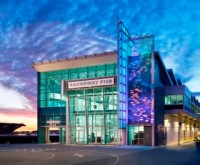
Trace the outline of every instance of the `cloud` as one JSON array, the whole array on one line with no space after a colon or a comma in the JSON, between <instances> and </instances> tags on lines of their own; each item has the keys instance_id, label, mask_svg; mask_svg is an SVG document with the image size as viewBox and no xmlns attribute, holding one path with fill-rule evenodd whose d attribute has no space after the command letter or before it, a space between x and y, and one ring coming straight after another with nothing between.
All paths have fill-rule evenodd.
<instances>
[{"instance_id":1,"label":"cloud","mask_svg":"<svg viewBox=\"0 0 200 165\"><path fill-rule=\"evenodd\" d=\"M199 92L200 90L200 77L198 76L196 76L190 79L190 80L185 83L189 88L191 91L195 92Z\"/></svg>"},{"instance_id":2,"label":"cloud","mask_svg":"<svg viewBox=\"0 0 200 165\"><path fill-rule=\"evenodd\" d=\"M17 90L10 89L4 86L0 85L0 108L5 108L10 109L14 108L15 109L33 109L32 104L31 106L31 101L26 98L23 94L16 91Z\"/></svg>"},{"instance_id":3,"label":"cloud","mask_svg":"<svg viewBox=\"0 0 200 165\"><path fill-rule=\"evenodd\" d=\"M178 65L175 59L171 57L164 57L163 60L167 69L170 69L177 70L178 66Z\"/></svg>"}]
</instances>

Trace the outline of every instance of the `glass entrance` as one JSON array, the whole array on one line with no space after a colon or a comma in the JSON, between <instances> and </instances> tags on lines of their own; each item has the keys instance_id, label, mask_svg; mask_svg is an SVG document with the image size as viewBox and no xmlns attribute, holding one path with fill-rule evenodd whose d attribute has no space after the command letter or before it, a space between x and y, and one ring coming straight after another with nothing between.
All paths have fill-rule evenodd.
<instances>
[{"instance_id":1,"label":"glass entrance","mask_svg":"<svg viewBox=\"0 0 200 165\"><path fill-rule=\"evenodd\" d=\"M102 139L103 135L102 137L103 133L102 135L102 130L95 130L95 128L91 128L90 126L88 134L88 144L92 144L93 143L98 144L102 144L102 143L103 137Z\"/></svg>"},{"instance_id":2,"label":"glass entrance","mask_svg":"<svg viewBox=\"0 0 200 165\"><path fill-rule=\"evenodd\" d=\"M56 127L48 127L50 128L46 128L48 132L47 135L50 136L46 138L48 138L48 142L52 143L56 143L60 142L60 128Z\"/></svg>"},{"instance_id":3,"label":"glass entrance","mask_svg":"<svg viewBox=\"0 0 200 165\"><path fill-rule=\"evenodd\" d=\"M114 85L114 87L108 87L92 88L73 90L68 91L68 111L69 118L68 122L69 138L69 143L72 144L76 143L89 144L113 144L120 143L120 132L116 132L118 127L117 120L117 89ZM109 136L109 141L106 142L106 138L108 139Z\"/></svg>"},{"instance_id":4,"label":"glass entrance","mask_svg":"<svg viewBox=\"0 0 200 165\"><path fill-rule=\"evenodd\" d=\"M84 130L76 130L76 135L75 142L77 143L84 144L85 140L85 134Z\"/></svg>"},{"instance_id":5,"label":"glass entrance","mask_svg":"<svg viewBox=\"0 0 200 165\"><path fill-rule=\"evenodd\" d=\"M144 143L144 126L129 126L128 129L128 144L131 145L143 145Z\"/></svg>"},{"instance_id":6,"label":"glass entrance","mask_svg":"<svg viewBox=\"0 0 200 165\"><path fill-rule=\"evenodd\" d=\"M112 130L108 129L110 130L106 129L109 131L106 131L106 144L120 144L121 142L121 131L119 130L114 129L116 130L114 130L110 129Z\"/></svg>"}]
</instances>

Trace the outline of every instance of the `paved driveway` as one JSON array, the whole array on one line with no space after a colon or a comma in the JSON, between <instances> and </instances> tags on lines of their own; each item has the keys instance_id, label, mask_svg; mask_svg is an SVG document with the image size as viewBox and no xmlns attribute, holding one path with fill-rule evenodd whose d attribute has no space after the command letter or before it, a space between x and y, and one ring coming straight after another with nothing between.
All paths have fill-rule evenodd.
<instances>
[{"instance_id":1,"label":"paved driveway","mask_svg":"<svg viewBox=\"0 0 200 165\"><path fill-rule=\"evenodd\" d=\"M110 146L86 145L80 146L76 145L48 144L41 144L7 145L0 145L0 165L10 165L14 164L19 165L23 164L38 165L69 165L73 164L88 165L116 165L114 164L123 165L157 165L155 164L164 165L188 165L200 165L200 153L196 151L196 149L193 143L189 143L181 146L181 147L176 146L164 147L155 147L133 146Z\"/></svg>"}]
</instances>

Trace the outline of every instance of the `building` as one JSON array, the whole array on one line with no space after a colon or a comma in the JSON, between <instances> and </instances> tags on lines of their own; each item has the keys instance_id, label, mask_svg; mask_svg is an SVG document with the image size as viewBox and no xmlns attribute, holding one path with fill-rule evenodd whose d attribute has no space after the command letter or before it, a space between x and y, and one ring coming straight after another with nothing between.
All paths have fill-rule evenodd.
<instances>
[{"instance_id":1,"label":"building","mask_svg":"<svg viewBox=\"0 0 200 165\"><path fill-rule=\"evenodd\" d=\"M34 63L33 66L38 74L38 143L44 143L49 142L49 130L56 127L60 133L60 142L70 144L78 143L81 144L111 144L134 145L149 145L151 146L176 143L179 144L185 141L191 140L200 132L200 105L198 101L195 97L180 80L176 79L172 70L167 70L158 52L154 51L154 36L151 35L147 36L131 37L129 33L122 22L118 22L118 30L117 51L114 51L66 59Z\"/></svg>"}]
</instances>

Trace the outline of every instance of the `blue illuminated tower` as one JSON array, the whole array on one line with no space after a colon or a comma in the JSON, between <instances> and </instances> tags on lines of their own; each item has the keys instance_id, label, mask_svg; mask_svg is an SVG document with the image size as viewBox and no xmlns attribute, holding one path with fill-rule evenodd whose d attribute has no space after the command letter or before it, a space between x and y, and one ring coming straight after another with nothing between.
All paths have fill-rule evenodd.
<instances>
[{"instance_id":1,"label":"blue illuminated tower","mask_svg":"<svg viewBox=\"0 0 200 165\"><path fill-rule=\"evenodd\" d=\"M118 91L119 95L118 100L118 122L119 126L122 130L122 134L125 138L125 134L128 135L127 131L138 126L150 129L153 136L154 128L154 75L154 37L151 35L147 36L131 37L128 31L124 25L120 20L118 23L118 86ZM151 140L154 146L154 135Z\"/></svg>"}]
</instances>

